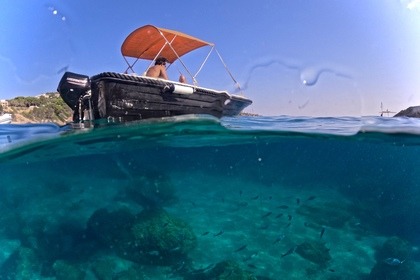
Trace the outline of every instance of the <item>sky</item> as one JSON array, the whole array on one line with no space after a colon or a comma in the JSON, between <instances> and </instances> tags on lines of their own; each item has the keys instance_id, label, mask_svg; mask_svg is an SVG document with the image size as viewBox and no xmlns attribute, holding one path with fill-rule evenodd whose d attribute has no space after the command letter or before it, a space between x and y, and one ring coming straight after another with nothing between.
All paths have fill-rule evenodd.
<instances>
[{"instance_id":1,"label":"sky","mask_svg":"<svg viewBox=\"0 0 420 280\"><path fill-rule=\"evenodd\" d=\"M371 0L355 1L333 0L258 0L227 1L223 0L201 1L166 0L154 1L123 0L119 1L80 0L28 1L0 0L2 7L0 17L0 99L9 99L19 96L34 96L47 92L54 92L64 71L70 71L91 76L103 72L124 72L127 66L120 52L121 45L126 37L137 28L147 24L183 32L215 44L228 68L241 87L239 92L215 54L211 55L209 61L197 78L200 86L244 94L255 102L245 111L270 116L288 115L295 116L355 116L378 115L381 108L396 112L411 106L420 105L420 0ZM186 55L183 60L190 70L196 71L209 50L199 50ZM175 63L168 69L169 77L177 80L180 71L185 73L181 64ZM140 62L135 69L139 73L143 73L149 62Z\"/></svg>"}]
</instances>

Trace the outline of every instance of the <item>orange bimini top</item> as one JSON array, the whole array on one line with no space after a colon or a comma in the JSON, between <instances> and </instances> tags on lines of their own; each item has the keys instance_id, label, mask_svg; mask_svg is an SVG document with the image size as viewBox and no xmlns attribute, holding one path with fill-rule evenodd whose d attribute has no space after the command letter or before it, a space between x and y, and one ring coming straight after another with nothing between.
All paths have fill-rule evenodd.
<instances>
[{"instance_id":1,"label":"orange bimini top","mask_svg":"<svg viewBox=\"0 0 420 280\"><path fill-rule=\"evenodd\" d=\"M180 57L194 50L204 46L214 46L214 44L210 43L180 32L162 28L160 28L150 25L146 25L139 28L132 32L124 41L121 47L121 51L123 56L131 57L139 59L152 60L156 59L158 57L165 57L171 64Z\"/></svg>"}]
</instances>

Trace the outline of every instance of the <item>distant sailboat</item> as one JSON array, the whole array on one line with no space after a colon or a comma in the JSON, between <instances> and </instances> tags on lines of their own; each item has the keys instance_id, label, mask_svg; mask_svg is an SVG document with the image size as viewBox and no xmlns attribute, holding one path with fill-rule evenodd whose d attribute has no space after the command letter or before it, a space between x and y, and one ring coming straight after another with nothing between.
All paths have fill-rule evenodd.
<instances>
[{"instance_id":1,"label":"distant sailboat","mask_svg":"<svg viewBox=\"0 0 420 280\"><path fill-rule=\"evenodd\" d=\"M397 113L395 112L389 111L388 109L384 110L383 108L383 104L381 101L381 106L379 107L381 107L380 116L384 116L384 114L388 114L387 115L389 118L389 114L392 113Z\"/></svg>"}]
</instances>

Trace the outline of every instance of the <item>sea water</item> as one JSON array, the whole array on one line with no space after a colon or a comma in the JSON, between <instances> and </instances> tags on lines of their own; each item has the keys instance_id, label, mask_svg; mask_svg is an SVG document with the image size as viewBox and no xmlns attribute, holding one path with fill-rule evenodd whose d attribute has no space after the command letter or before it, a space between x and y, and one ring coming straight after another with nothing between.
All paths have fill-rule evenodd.
<instances>
[{"instance_id":1,"label":"sea water","mask_svg":"<svg viewBox=\"0 0 420 280\"><path fill-rule=\"evenodd\" d=\"M100 125L91 129L79 129L51 124L0 125L0 279L320 279L420 279L420 120L404 118L367 117L317 118L295 117L244 117L216 119L203 116L188 116L161 120L149 120L117 125Z\"/></svg>"}]
</instances>

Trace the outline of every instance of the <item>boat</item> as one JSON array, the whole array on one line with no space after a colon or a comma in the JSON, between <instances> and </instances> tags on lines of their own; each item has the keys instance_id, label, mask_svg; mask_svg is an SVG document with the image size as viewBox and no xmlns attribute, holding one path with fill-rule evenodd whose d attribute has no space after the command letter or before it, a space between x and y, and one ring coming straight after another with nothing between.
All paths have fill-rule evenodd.
<instances>
[{"instance_id":1,"label":"boat","mask_svg":"<svg viewBox=\"0 0 420 280\"><path fill-rule=\"evenodd\" d=\"M127 36L121 47L121 53L128 66L124 72L103 72L90 77L79 73L65 72L60 81L57 89L65 103L73 109L73 123L81 123L87 120L93 120L104 119L108 122L123 122L154 118L170 117L190 114L199 115L210 115L218 118L226 116L235 116L241 113L243 109L252 104L252 100L243 96L239 85L233 77L213 43L210 43L184 33L150 25L145 25L135 30ZM226 91L207 88L198 85L197 76L214 50L241 94L231 94ZM135 64L141 59L151 63L144 73L152 66L153 61L163 56L171 66L175 61L179 61L192 80L191 84L170 80L149 77L144 74L137 74L134 69ZM182 58L186 54L192 51L207 46L210 50L196 73L192 73L186 66Z\"/></svg>"},{"instance_id":2,"label":"boat","mask_svg":"<svg viewBox=\"0 0 420 280\"><path fill-rule=\"evenodd\" d=\"M398 112L394 112L387 109L385 111L383 108L383 104L381 101L381 104L380 109L381 107L380 113L379 111L381 118L382 116L383 118L384 114L388 114L387 115L389 118L389 114L394 114Z\"/></svg>"},{"instance_id":3,"label":"boat","mask_svg":"<svg viewBox=\"0 0 420 280\"><path fill-rule=\"evenodd\" d=\"M0 124L10 124L12 121L12 115L8 113L3 113L5 114L0 115Z\"/></svg>"}]
</instances>

